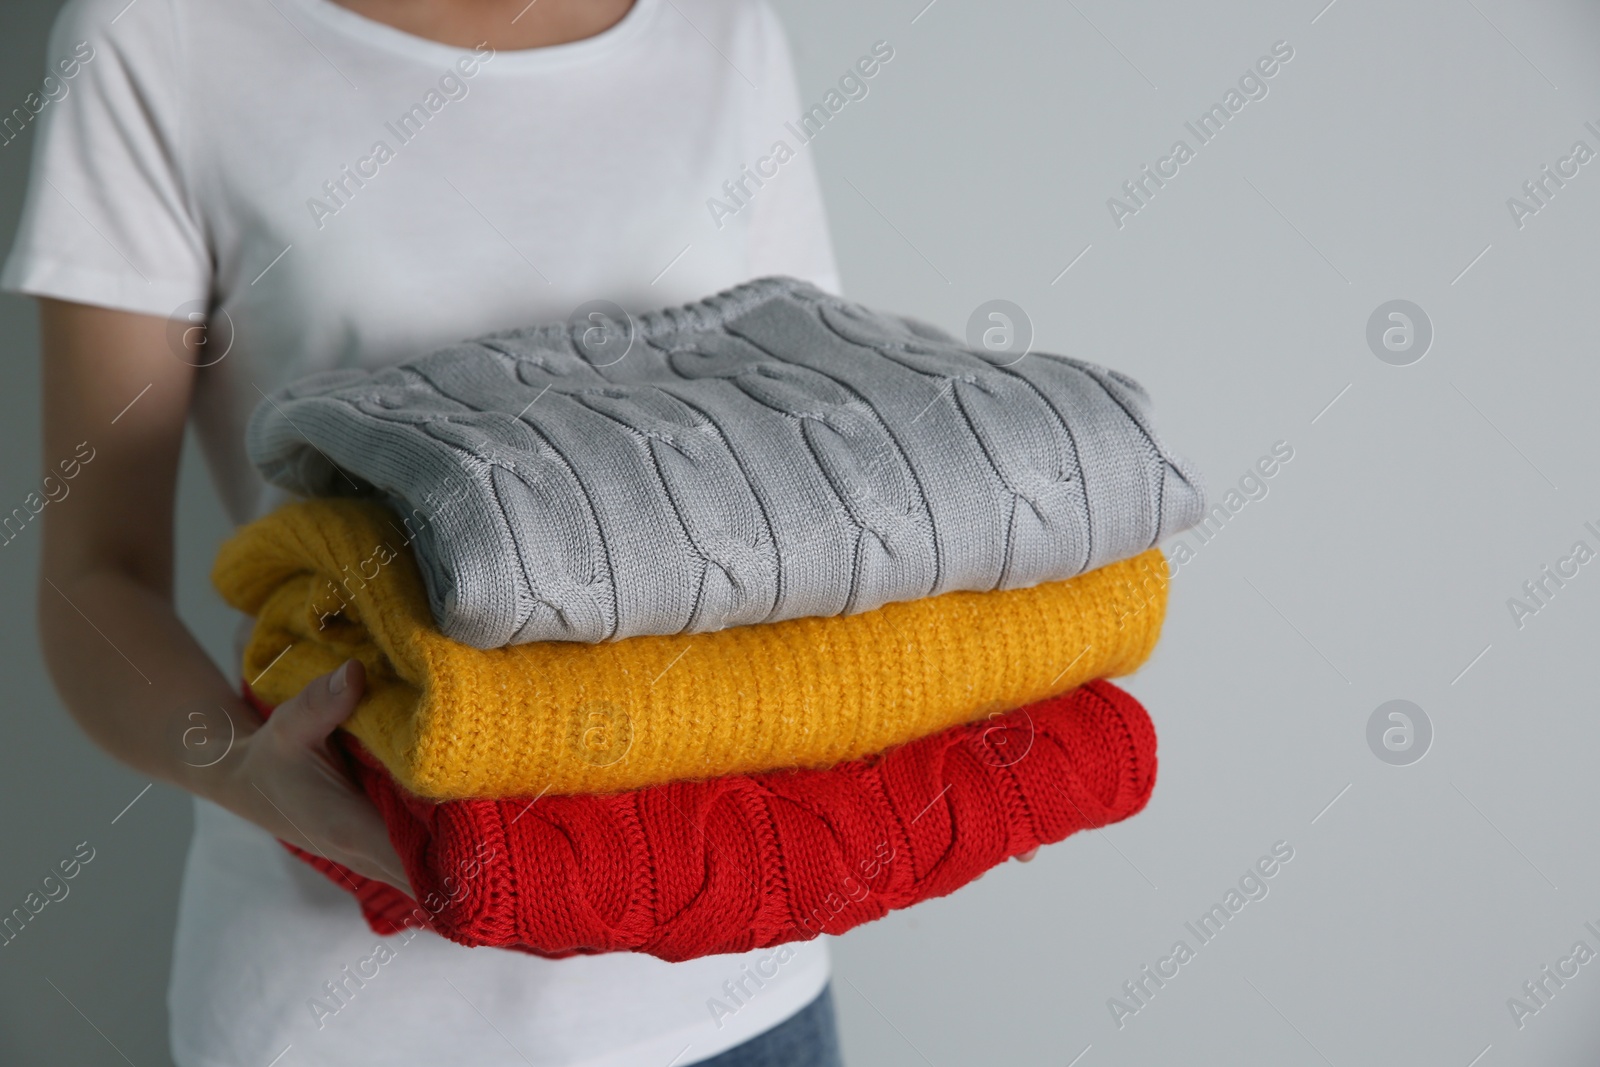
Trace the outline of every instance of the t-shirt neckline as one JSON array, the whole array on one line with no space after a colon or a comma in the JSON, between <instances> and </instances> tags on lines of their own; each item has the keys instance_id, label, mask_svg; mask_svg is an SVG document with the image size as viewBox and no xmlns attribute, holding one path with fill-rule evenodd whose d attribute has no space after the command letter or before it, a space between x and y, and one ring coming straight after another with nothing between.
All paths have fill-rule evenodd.
<instances>
[{"instance_id":1,"label":"t-shirt neckline","mask_svg":"<svg viewBox=\"0 0 1600 1067\"><path fill-rule=\"evenodd\" d=\"M295 6L331 28L363 42L428 64L449 66L474 50L422 37L363 15L330 0L292 0ZM530 71L598 58L638 35L654 15L660 0L635 0L628 11L613 25L593 36L570 42L533 48L495 51L491 69Z\"/></svg>"}]
</instances>

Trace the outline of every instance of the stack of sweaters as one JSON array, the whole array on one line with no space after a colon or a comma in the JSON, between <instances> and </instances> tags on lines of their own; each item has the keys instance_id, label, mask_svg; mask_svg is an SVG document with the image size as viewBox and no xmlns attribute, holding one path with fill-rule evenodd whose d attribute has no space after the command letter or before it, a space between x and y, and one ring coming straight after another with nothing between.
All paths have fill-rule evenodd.
<instances>
[{"instance_id":1,"label":"stack of sweaters","mask_svg":"<svg viewBox=\"0 0 1600 1067\"><path fill-rule=\"evenodd\" d=\"M227 601L256 618L245 658L246 694L264 714L351 656L366 666L366 693L339 735L354 774L383 815L417 898L295 849L356 896L376 932L424 926L458 942L557 956L631 949L674 961L835 933L960 887L1010 857L1137 813L1154 787L1156 737L1144 708L1104 679L1133 672L1153 651L1165 610L1167 570L1156 541L1198 522L1205 506L1199 477L1158 442L1143 389L1117 372L1047 353L995 361L925 323L875 312L788 278L763 278L691 304L617 322L559 324L489 335L390 369L319 373L275 394L253 414L247 443L263 476L300 497L237 532L218 554L212 578ZM591 344L595 328L624 331L622 343Z\"/></svg>"}]
</instances>

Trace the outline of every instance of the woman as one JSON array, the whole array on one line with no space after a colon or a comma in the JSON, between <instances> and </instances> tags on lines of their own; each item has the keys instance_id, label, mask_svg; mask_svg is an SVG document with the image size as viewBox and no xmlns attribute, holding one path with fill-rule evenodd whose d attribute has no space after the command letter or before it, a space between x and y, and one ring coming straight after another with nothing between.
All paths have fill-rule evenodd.
<instances>
[{"instance_id":1,"label":"woman","mask_svg":"<svg viewBox=\"0 0 1600 1067\"><path fill-rule=\"evenodd\" d=\"M180 445L190 419L229 517L248 522L281 499L256 476L243 450L244 420L266 393L311 370L387 365L468 336L567 316L595 298L636 309L680 304L761 274L788 273L837 292L837 279L812 163L804 151L729 205L723 185L768 151L800 109L783 31L762 0L69 0L58 18L47 58L58 93L38 119L32 185L3 286L41 298L46 463L89 441L97 457L76 482L72 506L46 510L39 617L47 662L66 706L91 737L120 761L196 795L196 829L183 884L169 1002L174 1059L184 1067L287 1064L837 1064L824 943L674 964L626 953L551 962L510 952L466 949L428 933L379 940L365 926L354 900L275 842L289 840L410 891L376 811L341 773L327 739L362 693L359 664L315 681L263 725L238 696L238 670L220 671L173 611L173 516ZM236 734L223 757L192 742Z\"/></svg>"}]
</instances>

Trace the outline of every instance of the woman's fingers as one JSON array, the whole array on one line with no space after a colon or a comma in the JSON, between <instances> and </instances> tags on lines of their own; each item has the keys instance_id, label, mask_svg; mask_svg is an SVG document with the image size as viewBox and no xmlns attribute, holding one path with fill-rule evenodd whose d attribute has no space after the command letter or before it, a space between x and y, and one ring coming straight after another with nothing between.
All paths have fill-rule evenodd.
<instances>
[{"instance_id":1,"label":"woman's fingers","mask_svg":"<svg viewBox=\"0 0 1600 1067\"><path fill-rule=\"evenodd\" d=\"M1039 846L1035 846L1034 848L1024 853L1019 854L1015 857L1018 861L1026 863L1032 861L1039 851Z\"/></svg>"},{"instance_id":2,"label":"woman's fingers","mask_svg":"<svg viewBox=\"0 0 1600 1067\"><path fill-rule=\"evenodd\" d=\"M236 774L246 781L232 792L243 802L242 814L288 842L415 896L402 862L389 837L385 823L370 800L351 779L329 735L352 713L364 690L364 670L359 660L351 659L333 671L312 680L296 696L276 707L267 722L245 742Z\"/></svg>"},{"instance_id":3,"label":"woman's fingers","mask_svg":"<svg viewBox=\"0 0 1600 1067\"><path fill-rule=\"evenodd\" d=\"M386 826L374 807L364 800L353 800L346 815L348 821L341 830L338 855L329 856L363 875L390 884L415 899L415 895L398 854L390 841Z\"/></svg>"},{"instance_id":4,"label":"woman's fingers","mask_svg":"<svg viewBox=\"0 0 1600 1067\"><path fill-rule=\"evenodd\" d=\"M352 713L364 690L364 668L359 660L351 659L330 673L312 680L300 693L275 709L267 727L278 737L292 745L306 747L321 746L333 731Z\"/></svg>"},{"instance_id":5,"label":"woman's fingers","mask_svg":"<svg viewBox=\"0 0 1600 1067\"><path fill-rule=\"evenodd\" d=\"M313 751L291 752L260 768L253 785L265 809L256 820L280 837L313 854L332 860L365 876L385 882L411 895L412 891L401 860L389 838L386 825L370 800Z\"/></svg>"}]
</instances>

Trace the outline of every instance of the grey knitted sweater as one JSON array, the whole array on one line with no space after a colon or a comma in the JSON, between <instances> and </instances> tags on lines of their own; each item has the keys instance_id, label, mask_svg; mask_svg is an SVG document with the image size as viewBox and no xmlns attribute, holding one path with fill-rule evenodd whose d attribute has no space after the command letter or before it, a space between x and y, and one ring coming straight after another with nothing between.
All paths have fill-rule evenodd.
<instances>
[{"instance_id":1,"label":"grey knitted sweater","mask_svg":"<svg viewBox=\"0 0 1600 1067\"><path fill-rule=\"evenodd\" d=\"M761 278L693 304L632 317L631 347L618 359L620 323L602 352L585 343L587 324L556 324L489 335L380 371L332 371L304 378L257 406L247 430L250 455L268 481L306 495L381 493L398 511L396 527L415 550L437 624L447 636L480 648L548 639L594 642L637 635L694 632L807 616L847 614L949 591L1026 587L1122 560L1199 521L1205 505L1198 473L1163 447L1152 428L1146 392L1124 375L1072 358L1034 353L1003 366L929 325L873 311L787 277Z\"/></svg>"}]
</instances>

